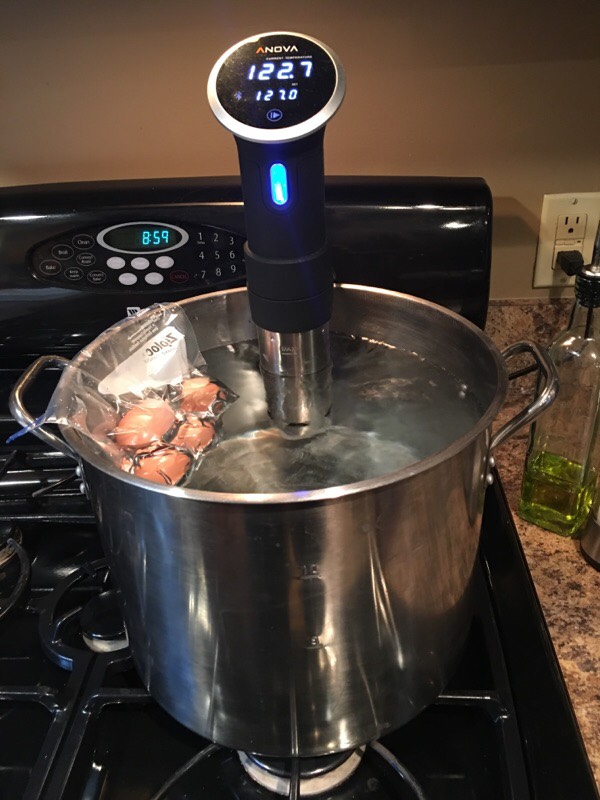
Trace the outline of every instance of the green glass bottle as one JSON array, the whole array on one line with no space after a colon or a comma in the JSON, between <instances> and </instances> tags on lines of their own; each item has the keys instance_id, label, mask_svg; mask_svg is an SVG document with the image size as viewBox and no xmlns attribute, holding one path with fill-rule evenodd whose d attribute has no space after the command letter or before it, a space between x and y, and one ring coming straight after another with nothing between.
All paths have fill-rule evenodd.
<instances>
[{"instance_id":1,"label":"green glass bottle","mask_svg":"<svg viewBox=\"0 0 600 800\"><path fill-rule=\"evenodd\" d=\"M600 466L600 453L597 442L600 397L600 259L594 258L599 263L578 268L575 286L576 300L572 310L568 327L555 338L549 348L549 353L556 366L560 382L557 398L532 427L518 513L526 520L563 536L577 536L588 515L594 497L597 471Z\"/></svg>"}]
</instances>

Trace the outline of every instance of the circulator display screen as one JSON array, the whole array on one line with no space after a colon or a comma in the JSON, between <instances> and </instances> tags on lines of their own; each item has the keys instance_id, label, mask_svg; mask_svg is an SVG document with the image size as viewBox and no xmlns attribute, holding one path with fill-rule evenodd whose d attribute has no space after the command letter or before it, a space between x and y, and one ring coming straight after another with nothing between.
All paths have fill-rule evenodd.
<instances>
[{"instance_id":1,"label":"circulator display screen","mask_svg":"<svg viewBox=\"0 0 600 800\"><path fill-rule=\"evenodd\" d=\"M307 121L325 107L335 91L337 78L336 69L332 58L319 44L303 37L286 34L271 34L243 44L226 58L219 71L216 81L217 98L227 113L239 122L255 128L274 129L287 128Z\"/></svg>"}]
</instances>

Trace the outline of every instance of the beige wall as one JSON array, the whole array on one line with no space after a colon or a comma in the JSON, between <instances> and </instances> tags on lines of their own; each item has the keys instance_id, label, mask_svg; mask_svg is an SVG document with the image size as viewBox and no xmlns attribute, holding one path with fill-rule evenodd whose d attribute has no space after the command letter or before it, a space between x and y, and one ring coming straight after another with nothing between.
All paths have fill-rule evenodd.
<instances>
[{"instance_id":1,"label":"beige wall","mask_svg":"<svg viewBox=\"0 0 600 800\"><path fill-rule=\"evenodd\" d=\"M326 41L338 52L348 71L348 93L342 109L329 126L326 141L327 171L331 174L405 174L482 175L493 190L496 210L492 294L496 297L546 296L547 291L530 289L542 195L549 192L600 191L600 3L596 0L381 0L195 0L45 0L0 0L0 185L94 179L231 174L238 172L233 139L214 121L206 101L205 86L210 67L223 50L240 39L263 30L290 29L309 33Z\"/></svg>"}]
</instances>

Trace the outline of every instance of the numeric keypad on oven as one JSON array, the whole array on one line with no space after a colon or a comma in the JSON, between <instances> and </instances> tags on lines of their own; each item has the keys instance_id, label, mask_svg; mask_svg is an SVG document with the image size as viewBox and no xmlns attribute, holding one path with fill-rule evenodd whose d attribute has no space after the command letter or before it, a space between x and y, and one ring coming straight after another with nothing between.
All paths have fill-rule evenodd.
<instances>
[{"instance_id":1,"label":"numeric keypad on oven","mask_svg":"<svg viewBox=\"0 0 600 800\"><path fill-rule=\"evenodd\" d=\"M196 281L210 285L217 283L235 280L244 274L243 237L226 231L209 228L197 229L195 241L197 269L195 271L195 277Z\"/></svg>"},{"instance_id":2,"label":"numeric keypad on oven","mask_svg":"<svg viewBox=\"0 0 600 800\"><path fill-rule=\"evenodd\" d=\"M104 245L102 234L104 226L91 227L85 231L72 231L41 244L32 252L33 274L44 282L87 291L161 291L195 289L208 291L226 287L246 276L243 249L245 238L237 233L205 225L194 227L187 225L179 229L188 237L183 243L164 252L114 250Z\"/></svg>"}]
</instances>

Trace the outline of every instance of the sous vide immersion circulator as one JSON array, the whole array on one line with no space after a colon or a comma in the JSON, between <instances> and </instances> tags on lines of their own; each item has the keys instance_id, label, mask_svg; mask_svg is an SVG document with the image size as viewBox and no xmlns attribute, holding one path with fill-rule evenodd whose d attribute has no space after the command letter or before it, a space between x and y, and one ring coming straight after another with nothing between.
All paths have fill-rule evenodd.
<instances>
[{"instance_id":1,"label":"sous vide immersion circulator","mask_svg":"<svg viewBox=\"0 0 600 800\"><path fill-rule=\"evenodd\" d=\"M328 252L325 222L323 142L325 125L338 109L345 93L345 75L339 59L325 44L309 36L288 32L269 32L243 40L223 54L212 69L208 82L208 99L215 116L234 136L238 149L246 223L245 257L250 310L257 328L261 365L271 417L287 424L308 424L313 417L326 412L330 367L328 324L332 313L333 273ZM323 373L322 379L309 378Z\"/></svg>"}]
</instances>

